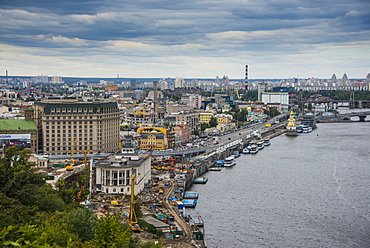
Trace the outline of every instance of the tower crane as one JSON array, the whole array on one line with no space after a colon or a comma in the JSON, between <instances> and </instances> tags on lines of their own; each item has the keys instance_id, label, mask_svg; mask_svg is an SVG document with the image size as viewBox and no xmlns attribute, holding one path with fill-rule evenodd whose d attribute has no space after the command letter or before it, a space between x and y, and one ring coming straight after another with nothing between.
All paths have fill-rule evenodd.
<instances>
[{"instance_id":1,"label":"tower crane","mask_svg":"<svg viewBox=\"0 0 370 248\"><path fill-rule=\"evenodd\" d=\"M75 163L74 159L74 155L76 151L77 142L77 138L75 138L73 143L73 147L70 161L68 165L67 164L66 169L67 171L71 171L75 168L73 168Z\"/></svg>"},{"instance_id":2,"label":"tower crane","mask_svg":"<svg viewBox=\"0 0 370 248\"><path fill-rule=\"evenodd\" d=\"M135 176L132 176L130 177L131 181L131 192L130 205L129 220L129 224L132 231L138 232L143 231L137 223L138 222L137 220L136 213L134 207L135 200L134 199L134 190L135 180Z\"/></svg>"},{"instance_id":3,"label":"tower crane","mask_svg":"<svg viewBox=\"0 0 370 248\"><path fill-rule=\"evenodd\" d=\"M87 162L87 152L89 149L88 148L83 151L84 153L84 164L86 168Z\"/></svg>"}]
</instances>

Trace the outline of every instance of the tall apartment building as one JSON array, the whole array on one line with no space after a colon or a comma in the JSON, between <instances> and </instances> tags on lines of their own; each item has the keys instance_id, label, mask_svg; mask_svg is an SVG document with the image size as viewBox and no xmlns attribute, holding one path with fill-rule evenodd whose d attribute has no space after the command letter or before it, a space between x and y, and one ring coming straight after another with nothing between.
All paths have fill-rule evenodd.
<instances>
[{"instance_id":1,"label":"tall apartment building","mask_svg":"<svg viewBox=\"0 0 370 248\"><path fill-rule=\"evenodd\" d=\"M190 128L190 133L193 134L196 132L199 133L201 128L200 127L200 116L198 112L186 111L182 111L184 112L174 113L174 115L176 119L176 125L184 125L188 124Z\"/></svg>"},{"instance_id":2,"label":"tall apartment building","mask_svg":"<svg viewBox=\"0 0 370 248\"><path fill-rule=\"evenodd\" d=\"M62 154L82 153L85 149L89 149L88 153L107 153L114 152L118 149L119 129L119 110L116 102L110 102L96 101L84 102L76 100L45 100L41 102L35 102L34 109L34 120L38 129L38 153L55 155Z\"/></svg>"},{"instance_id":3,"label":"tall apartment building","mask_svg":"<svg viewBox=\"0 0 370 248\"><path fill-rule=\"evenodd\" d=\"M185 80L183 78L179 77L178 76L175 80L175 88L183 88L185 83Z\"/></svg>"}]
</instances>

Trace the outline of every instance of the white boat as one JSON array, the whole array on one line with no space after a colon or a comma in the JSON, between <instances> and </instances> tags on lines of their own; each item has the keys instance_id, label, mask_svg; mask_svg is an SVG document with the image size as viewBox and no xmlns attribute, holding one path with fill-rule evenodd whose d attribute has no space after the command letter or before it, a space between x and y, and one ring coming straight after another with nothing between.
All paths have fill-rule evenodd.
<instances>
[{"instance_id":1,"label":"white boat","mask_svg":"<svg viewBox=\"0 0 370 248\"><path fill-rule=\"evenodd\" d=\"M242 152L244 154L250 154L250 147L248 146L249 147L245 147Z\"/></svg>"},{"instance_id":2,"label":"white boat","mask_svg":"<svg viewBox=\"0 0 370 248\"><path fill-rule=\"evenodd\" d=\"M252 145L250 150L250 154L256 154L258 151L258 147L256 145Z\"/></svg>"},{"instance_id":3,"label":"white boat","mask_svg":"<svg viewBox=\"0 0 370 248\"><path fill-rule=\"evenodd\" d=\"M271 143L270 139L266 138L268 139L264 139L264 146L269 146Z\"/></svg>"},{"instance_id":4,"label":"white boat","mask_svg":"<svg viewBox=\"0 0 370 248\"><path fill-rule=\"evenodd\" d=\"M235 159L235 157L234 156L230 156L226 158L225 157L224 167L230 167L235 165L236 164Z\"/></svg>"},{"instance_id":5,"label":"white boat","mask_svg":"<svg viewBox=\"0 0 370 248\"><path fill-rule=\"evenodd\" d=\"M312 132L312 127L306 126L308 127L303 127L303 133L308 133Z\"/></svg>"},{"instance_id":6,"label":"white boat","mask_svg":"<svg viewBox=\"0 0 370 248\"><path fill-rule=\"evenodd\" d=\"M256 144L256 145L259 151L260 150L264 148L264 142L262 139L260 142L259 140Z\"/></svg>"}]
</instances>

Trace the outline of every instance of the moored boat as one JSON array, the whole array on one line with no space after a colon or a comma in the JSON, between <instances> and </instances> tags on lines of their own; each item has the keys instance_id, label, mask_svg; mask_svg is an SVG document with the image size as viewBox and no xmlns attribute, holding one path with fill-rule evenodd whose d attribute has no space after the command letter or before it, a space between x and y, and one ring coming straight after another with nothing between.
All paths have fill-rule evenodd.
<instances>
[{"instance_id":1,"label":"moored boat","mask_svg":"<svg viewBox=\"0 0 370 248\"><path fill-rule=\"evenodd\" d=\"M252 145L250 150L250 154L256 154L258 152L258 148L257 145Z\"/></svg>"},{"instance_id":2,"label":"moored boat","mask_svg":"<svg viewBox=\"0 0 370 248\"><path fill-rule=\"evenodd\" d=\"M236 164L235 159L235 157L234 156L230 156L226 158L225 157L225 161L224 166L226 167L230 167L235 165Z\"/></svg>"},{"instance_id":3,"label":"moored boat","mask_svg":"<svg viewBox=\"0 0 370 248\"><path fill-rule=\"evenodd\" d=\"M198 177L194 179L193 183L198 184L206 184L208 182L208 178L206 177Z\"/></svg>"},{"instance_id":4,"label":"moored boat","mask_svg":"<svg viewBox=\"0 0 370 248\"><path fill-rule=\"evenodd\" d=\"M270 139L268 138L266 139L264 139L264 144L265 146L269 146L271 143Z\"/></svg>"},{"instance_id":5,"label":"moored boat","mask_svg":"<svg viewBox=\"0 0 370 248\"><path fill-rule=\"evenodd\" d=\"M256 145L259 151L260 150L264 148L264 142L265 141L261 140L257 142Z\"/></svg>"},{"instance_id":6,"label":"moored boat","mask_svg":"<svg viewBox=\"0 0 370 248\"><path fill-rule=\"evenodd\" d=\"M224 166L225 160L223 159L219 160L217 160L214 165L216 167Z\"/></svg>"},{"instance_id":7,"label":"moored boat","mask_svg":"<svg viewBox=\"0 0 370 248\"><path fill-rule=\"evenodd\" d=\"M249 146L247 147L245 147L242 152L244 154L250 154L250 151L251 147Z\"/></svg>"},{"instance_id":8,"label":"moored boat","mask_svg":"<svg viewBox=\"0 0 370 248\"><path fill-rule=\"evenodd\" d=\"M188 191L184 192L183 198L186 199L197 199L199 197L199 193L195 191Z\"/></svg>"},{"instance_id":9,"label":"moored boat","mask_svg":"<svg viewBox=\"0 0 370 248\"><path fill-rule=\"evenodd\" d=\"M194 207L192 208L196 207L197 201L196 199L183 199L182 202L184 207L189 207L187 208L192 207Z\"/></svg>"},{"instance_id":10,"label":"moored boat","mask_svg":"<svg viewBox=\"0 0 370 248\"><path fill-rule=\"evenodd\" d=\"M204 222L200 215L192 214L194 215L189 215L189 221L190 225L194 225L199 227L203 227L204 226Z\"/></svg>"},{"instance_id":11,"label":"moored boat","mask_svg":"<svg viewBox=\"0 0 370 248\"><path fill-rule=\"evenodd\" d=\"M220 167L211 167L207 170L212 171L220 171L223 169Z\"/></svg>"}]
</instances>

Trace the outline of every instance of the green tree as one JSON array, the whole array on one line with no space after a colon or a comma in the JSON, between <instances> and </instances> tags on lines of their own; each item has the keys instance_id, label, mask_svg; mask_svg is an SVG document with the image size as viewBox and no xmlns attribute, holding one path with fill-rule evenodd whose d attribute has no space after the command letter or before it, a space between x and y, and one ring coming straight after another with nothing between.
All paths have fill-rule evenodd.
<instances>
[{"instance_id":1,"label":"green tree","mask_svg":"<svg viewBox=\"0 0 370 248\"><path fill-rule=\"evenodd\" d=\"M36 173L36 169L31 167L35 164L27 162L29 157L29 150L24 150L20 151L15 145L5 150L5 157L0 160L0 186L0 192L4 193L7 197L18 200L22 204L28 206L36 206L38 210L45 211L49 211L53 212L57 210L63 210L65 206L61 200L56 195L54 191L49 184L46 183L43 175Z\"/></svg>"},{"instance_id":2,"label":"green tree","mask_svg":"<svg viewBox=\"0 0 370 248\"><path fill-rule=\"evenodd\" d=\"M217 122L217 118L213 117L212 116L209 122L209 126L212 127L216 127L218 123Z\"/></svg>"},{"instance_id":3,"label":"green tree","mask_svg":"<svg viewBox=\"0 0 370 248\"><path fill-rule=\"evenodd\" d=\"M54 216L54 217L49 219L45 221L41 224L41 229L43 230L43 234L40 238L39 241L42 243L49 244L54 247L55 246L59 246L66 247L70 245L73 241L78 241L78 235L69 231L69 227L67 223L66 223L62 220Z\"/></svg>"},{"instance_id":4,"label":"green tree","mask_svg":"<svg viewBox=\"0 0 370 248\"><path fill-rule=\"evenodd\" d=\"M208 128L210 127L209 124L210 123L201 123L201 131L203 131Z\"/></svg>"},{"instance_id":5,"label":"green tree","mask_svg":"<svg viewBox=\"0 0 370 248\"><path fill-rule=\"evenodd\" d=\"M10 225L22 225L26 223L35 221L37 217L35 214L37 210L37 206L27 206L22 204L19 200L7 197L4 193L0 193L0 228L6 227Z\"/></svg>"},{"instance_id":6,"label":"green tree","mask_svg":"<svg viewBox=\"0 0 370 248\"><path fill-rule=\"evenodd\" d=\"M130 241L131 235L131 231L128 224L120 224L120 215L116 214L114 215L109 212L104 217L100 219L97 227L94 232L95 234L94 239L90 242L101 248L121 248L127 247Z\"/></svg>"},{"instance_id":7,"label":"green tree","mask_svg":"<svg viewBox=\"0 0 370 248\"><path fill-rule=\"evenodd\" d=\"M56 217L61 219L65 223L67 223L69 232L77 234L79 238L79 240L83 242L92 240L94 237L94 230L98 224L98 219L96 215L90 210L86 208L78 208L76 209L72 209L66 212L57 212Z\"/></svg>"}]
</instances>

